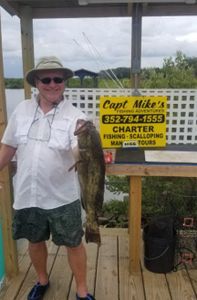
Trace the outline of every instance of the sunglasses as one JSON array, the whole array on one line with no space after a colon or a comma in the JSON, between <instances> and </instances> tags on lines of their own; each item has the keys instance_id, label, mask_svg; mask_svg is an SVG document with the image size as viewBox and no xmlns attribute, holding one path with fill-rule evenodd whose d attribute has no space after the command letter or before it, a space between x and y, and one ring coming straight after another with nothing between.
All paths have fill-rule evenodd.
<instances>
[{"instance_id":1,"label":"sunglasses","mask_svg":"<svg viewBox=\"0 0 197 300\"><path fill-rule=\"evenodd\" d=\"M46 85L51 83L51 81L52 81L57 84L60 84L65 81L65 79L61 77L56 77L52 78L48 77L41 78L37 77L38 80L40 81L44 84L46 84Z\"/></svg>"}]
</instances>

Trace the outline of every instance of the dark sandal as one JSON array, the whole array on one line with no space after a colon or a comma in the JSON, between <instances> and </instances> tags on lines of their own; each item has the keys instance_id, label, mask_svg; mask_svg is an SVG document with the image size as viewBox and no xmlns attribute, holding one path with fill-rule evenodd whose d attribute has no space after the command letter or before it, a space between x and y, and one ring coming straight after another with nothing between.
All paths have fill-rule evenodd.
<instances>
[{"instance_id":1,"label":"dark sandal","mask_svg":"<svg viewBox=\"0 0 197 300\"><path fill-rule=\"evenodd\" d=\"M44 285L41 285L38 281L33 287L28 295L28 296L27 300L39 300L43 299L43 297L45 293L49 287L49 281L48 284Z\"/></svg>"},{"instance_id":2,"label":"dark sandal","mask_svg":"<svg viewBox=\"0 0 197 300\"><path fill-rule=\"evenodd\" d=\"M76 293L76 300L96 300L92 295L88 293L86 297L79 297Z\"/></svg>"}]
</instances>

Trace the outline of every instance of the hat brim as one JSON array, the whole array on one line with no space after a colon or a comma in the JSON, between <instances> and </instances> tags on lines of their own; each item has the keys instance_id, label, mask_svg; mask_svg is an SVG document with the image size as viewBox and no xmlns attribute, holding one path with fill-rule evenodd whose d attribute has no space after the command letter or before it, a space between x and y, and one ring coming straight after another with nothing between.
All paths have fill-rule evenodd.
<instances>
[{"instance_id":1,"label":"hat brim","mask_svg":"<svg viewBox=\"0 0 197 300\"><path fill-rule=\"evenodd\" d=\"M55 71L59 71L63 72L64 79L66 80L72 77L73 77L74 74L73 74L72 70L71 70L67 68L52 68L46 69L46 68L44 69L32 69L26 73L25 80L26 78L26 80L31 86L36 87L36 83L35 78L36 80L36 75L41 71L53 71L51 70Z\"/></svg>"}]
</instances>

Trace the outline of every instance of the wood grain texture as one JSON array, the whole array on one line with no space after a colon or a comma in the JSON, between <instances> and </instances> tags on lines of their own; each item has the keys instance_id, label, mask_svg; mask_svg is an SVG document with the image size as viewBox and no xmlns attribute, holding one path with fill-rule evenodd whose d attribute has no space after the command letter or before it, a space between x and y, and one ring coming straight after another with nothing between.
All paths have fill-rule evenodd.
<instances>
[{"instance_id":1,"label":"wood grain texture","mask_svg":"<svg viewBox=\"0 0 197 300\"><path fill-rule=\"evenodd\" d=\"M129 236L127 230L123 229L119 229L101 228L101 234L102 244L98 249L96 245L91 243L86 245L88 261L88 270L87 275L89 290L92 294L95 294L96 300L123 300L127 299L138 300L196 300L196 284L197 272L194 268L186 270L184 266L176 272L172 272L165 274L158 274L148 271L143 264L144 257L143 248L143 242L141 239L141 253L140 251L141 265L140 272L134 274L130 274L129 269ZM74 300L76 288L70 268L67 262L67 253L63 246L59 249L50 241L48 242L49 256L48 268L50 275L51 286L43 299L58 300ZM35 282L36 276L27 253L27 243L23 242L19 248L19 274L14 278L6 281L4 288L0 292L0 300L20 300L27 299L27 295L30 289Z\"/></svg>"}]
</instances>

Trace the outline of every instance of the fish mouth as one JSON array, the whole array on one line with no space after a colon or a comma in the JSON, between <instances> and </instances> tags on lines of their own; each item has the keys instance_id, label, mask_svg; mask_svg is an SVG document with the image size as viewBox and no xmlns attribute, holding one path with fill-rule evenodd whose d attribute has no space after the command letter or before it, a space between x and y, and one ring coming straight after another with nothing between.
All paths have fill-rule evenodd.
<instances>
[{"instance_id":1,"label":"fish mouth","mask_svg":"<svg viewBox=\"0 0 197 300\"><path fill-rule=\"evenodd\" d=\"M74 135L77 135L84 131L84 127L85 127L87 121L83 119L78 119L76 123L76 127L74 133Z\"/></svg>"},{"instance_id":2,"label":"fish mouth","mask_svg":"<svg viewBox=\"0 0 197 300\"><path fill-rule=\"evenodd\" d=\"M75 136L80 134L80 133L84 132L91 126L95 127L94 126L93 123L90 121L82 119L78 119L76 125L76 127L74 133Z\"/></svg>"}]
</instances>

